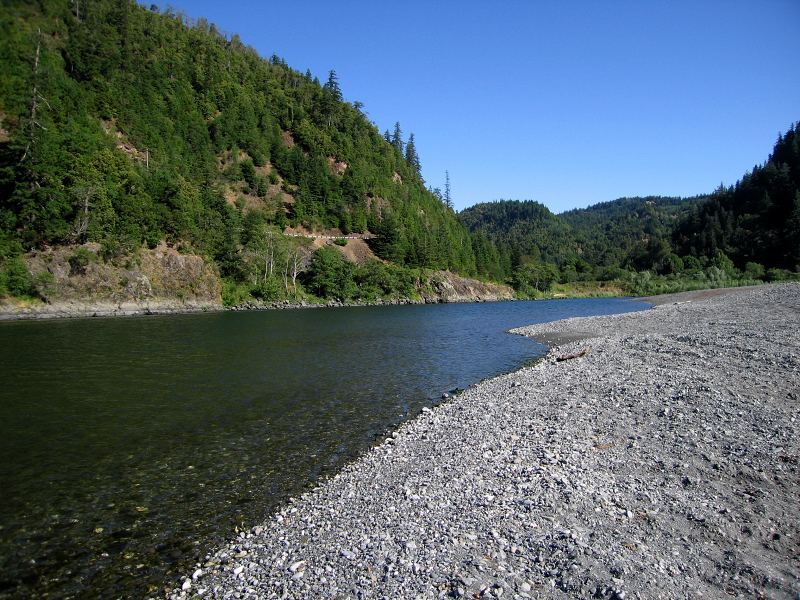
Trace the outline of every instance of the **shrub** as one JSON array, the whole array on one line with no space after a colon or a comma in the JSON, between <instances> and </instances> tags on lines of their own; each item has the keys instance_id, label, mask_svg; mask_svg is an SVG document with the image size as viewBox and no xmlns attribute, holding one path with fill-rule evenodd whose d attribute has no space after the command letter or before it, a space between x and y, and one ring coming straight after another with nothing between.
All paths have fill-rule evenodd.
<instances>
[{"instance_id":1,"label":"shrub","mask_svg":"<svg viewBox=\"0 0 800 600\"><path fill-rule=\"evenodd\" d=\"M278 300L282 295L283 288L281 282L274 277L268 277L265 282L263 280L251 288L250 293L254 298L260 299L266 301Z\"/></svg>"},{"instance_id":2,"label":"shrub","mask_svg":"<svg viewBox=\"0 0 800 600\"><path fill-rule=\"evenodd\" d=\"M267 180L261 176L257 176L256 179L255 194L260 197L265 197L268 191L268 187Z\"/></svg>"},{"instance_id":3,"label":"shrub","mask_svg":"<svg viewBox=\"0 0 800 600\"><path fill-rule=\"evenodd\" d=\"M682 259L684 266L684 271L691 273L699 273L702 269L702 263L697 257L693 256L684 256Z\"/></svg>"},{"instance_id":4,"label":"shrub","mask_svg":"<svg viewBox=\"0 0 800 600\"><path fill-rule=\"evenodd\" d=\"M245 302L249 296L249 290L248 286L236 283L236 282L228 280L223 280L221 293L223 305L227 307L237 306Z\"/></svg>"},{"instance_id":5,"label":"shrub","mask_svg":"<svg viewBox=\"0 0 800 600\"><path fill-rule=\"evenodd\" d=\"M745 276L750 279L763 279L766 272L764 266L759 263L755 262L747 262L745 265L744 272Z\"/></svg>"},{"instance_id":6,"label":"shrub","mask_svg":"<svg viewBox=\"0 0 800 600\"><path fill-rule=\"evenodd\" d=\"M84 274L88 265L97 260L97 256L87 248L79 247L68 260L70 267L70 275L79 274Z\"/></svg>"},{"instance_id":7,"label":"shrub","mask_svg":"<svg viewBox=\"0 0 800 600\"><path fill-rule=\"evenodd\" d=\"M668 274L672 274L681 273L684 269L684 261L678 256L673 253L671 253L664 258L663 263L663 268L664 272Z\"/></svg>"},{"instance_id":8,"label":"shrub","mask_svg":"<svg viewBox=\"0 0 800 600\"><path fill-rule=\"evenodd\" d=\"M513 275L513 281L514 287L520 294L531 296L535 295L535 292L543 292L549 290L553 283L557 282L559 274L557 267L548 263L529 263L518 266ZM569 273L575 273L574 267L569 267ZM570 282L575 279L569 279Z\"/></svg>"},{"instance_id":9,"label":"shrub","mask_svg":"<svg viewBox=\"0 0 800 600\"><path fill-rule=\"evenodd\" d=\"M312 258L311 267L308 275L307 286L310 291L320 297L336 298L341 300L345 300L355 297L358 292L353 276L355 267L344 259L338 251L331 247L322 247L315 251Z\"/></svg>"},{"instance_id":10,"label":"shrub","mask_svg":"<svg viewBox=\"0 0 800 600\"><path fill-rule=\"evenodd\" d=\"M242 176L248 186L251 190L255 190L257 186L255 168L253 162L250 160L246 160L241 163L241 170Z\"/></svg>"},{"instance_id":11,"label":"shrub","mask_svg":"<svg viewBox=\"0 0 800 600\"><path fill-rule=\"evenodd\" d=\"M20 297L36 295L36 291L33 285L31 275L24 262L20 256L13 256L5 260L0 268L0 296L8 296L8 295Z\"/></svg>"},{"instance_id":12,"label":"shrub","mask_svg":"<svg viewBox=\"0 0 800 600\"><path fill-rule=\"evenodd\" d=\"M790 271L785 269L771 268L766 273L766 280L770 282L775 282L786 281L794 279L794 274Z\"/></svg>"}]
</instances>

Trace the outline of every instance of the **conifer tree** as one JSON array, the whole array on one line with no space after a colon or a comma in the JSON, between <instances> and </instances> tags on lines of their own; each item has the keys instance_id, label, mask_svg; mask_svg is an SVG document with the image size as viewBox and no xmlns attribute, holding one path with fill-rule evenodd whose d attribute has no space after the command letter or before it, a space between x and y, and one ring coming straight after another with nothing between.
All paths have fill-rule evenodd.
<instances>
[{"instance_id":1,"label":"conifer tree","mask_svg":"<svg viewBox=\"0 0 800 600\"><path fill-rule=\"evenodd\" d=\"M327 116L328 126L332 126L336 120L336 114L338 111L338 106L342 99L342 95L335 70L331 70L327 81L323 87L324 96L322 105L324 112Z\"/></svg>"},{"instance_id":2,"label":"conifer tree","mask_svg":"<svg viewBox=\"0 0 800 600\"><path fill-rule=\"evenodd\" d=\"M411 133L407 144L405 156L407 164L411 167L418 176L420 175L421 167L418 155L415 147L414 134Z\"/></svg>"},{"instance_id":3,"label":"conifer tree","mask_svg":"<svg viewBox=\"0 0 800 600\"><path fill-rule=\"evenodd\" d=\"M444 201L446 206L452 210L453 206L451 195L451 188L450 184L449 171L446 170L446 177L444 195Z\"/></svg>"},{"instance_id":4,"label":"conifer tree","mask_svg":"<svg viewBox=\"0 0 800 600\"><path fill-rule=\"evenodd\" d=\"M394 131L392 135L391 142L397 151L402 157L404 149L404 144L402 138L402 133L399 122L395 123Z\"/></svg>"},{"instance_id":5,"label":"conifer tree","mask_svg":"<svg viewBox=\"0 0 800 600\"><path fill-rule=\"evenodd\" d=\"M338 101L342 101L343 96L338 82L338 78L336 73L333 69L329 71L329 75L328 79L323 88L330 96L332 100Z\"/></svg>"}]
</instances>

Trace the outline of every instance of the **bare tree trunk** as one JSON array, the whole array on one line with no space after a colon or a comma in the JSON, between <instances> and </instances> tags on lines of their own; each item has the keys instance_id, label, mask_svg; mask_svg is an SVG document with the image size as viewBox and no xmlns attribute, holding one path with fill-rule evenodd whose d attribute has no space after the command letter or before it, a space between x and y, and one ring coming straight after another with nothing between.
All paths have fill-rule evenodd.
<instances>
[{"instance_id":1,"label":"bare tree trunk","mask_svg":"<svg viewBox=\"0 0 800 600\"><path fill-rule=\"evenodd\" d=\"M268 244L269 266L269 275L272 276L274 269L274 241L272 232L268 232ZM265 281L266 279L266 272L265 274Z\"/></svg>"},{"instance_id":2,"label":"bare tree trunk","mask_svg":"<svg viewBox=\"0 0 800 600\"><path fill-rule=\"evenodd\" d=\"M39 186L35 159L37 147L37 128L46 131L46 129L38 120L39 101L42 100L49 108L49 104L39 91L39 69L42 37L41 29L37 30L38 35L33 67L33 82L31 102L30 133L30 138L22 157L19 162L22 163L30 156L30 180L31 190L33 191Z\"/></svg>"},{"instance_id":3,"label":"bare tree trunk","mask_svg":"<svg viewBox=\"0 0 800 600\"><path fill-rule=\"evenodd\" d=\"M297 299L297 286L296 281L301 263L302 265L301 258L299 248L295 247L293 250L293 259L292 280L293 292L295 300Z\"/></svg>"},{"instance_id":4,"label":"bare tree trunk","mask_svg":"<svg viewBox=\"0 0 800 600\"><path fill-rule=\"evenodd\" d=\"M264 266L263 277L263 281L265 284L274 271L275 251L275 241L273 232L268 230L263 233L266 239L266 243L263 249L263 260Z\"/></svg>"},{"instance_id":5,"label":"bare tree trunk","mask_svg":"<svg viewBox=\"0 0 800 600\"><path fill-rule=\"evenodd\" d=\"M290 254L287 250L286 255L285 265L283 275L285 290L287 297L289 292L288 280L289 264L290 258Z\"/></svg>"},{"instance_id":6,"label":"bare tree trunk","mask_svg":"<svg viewBox=\"0 0 800 600\"><path fill-rule=\"evenodd\" d=\"M38 30L38 35L33 70L33 84L31 106L30 138L29 145L32 148L35 142L37 122L38 100L38 75L40 55L41 39L41 30Z\"/></svg>"},{"instance_id":7,"label":"bare tree trunk","mask_svg":"<svg viewBox=\"0 0 800 600\"><path fill-rule=\"evenodd\" d=\"M75 190L79 195L80 209L81 213L77 220L73 234L75 239L82 243L86 241L86 237L88 230L88 225L90 220L89 215L90 198L96 192L93 186L82 187Z\"/></svg>"}]
</instances>

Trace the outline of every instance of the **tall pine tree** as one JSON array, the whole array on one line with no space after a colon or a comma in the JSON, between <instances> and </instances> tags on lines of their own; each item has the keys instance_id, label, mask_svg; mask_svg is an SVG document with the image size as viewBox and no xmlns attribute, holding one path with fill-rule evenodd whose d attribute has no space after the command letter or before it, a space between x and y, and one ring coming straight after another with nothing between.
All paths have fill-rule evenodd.
<instances>
[{"instance_id":1,"label":"tall pine tree","mask_svg":"<svg viewBox=\"0 0 800 600\"><path fill-rule=\"evenodd\" d=\"M402 133L399 122L396 122L395 125L391 140L392 145L394 146L398 153L402 156L404 151L404 144L402 138Z\"/></svg>"},{"instance_id":2,"label":"tall pine tree","mask_svg":"<svg viewBox=\"0 0 800 600\"><path fill-rule=\"evenodd\" d=\"M411 133L406 147L405 157L407 163L414 171L420 177L421 169L420 161L415 146L414 133Z\"/></svg>"},{"instance_id":3,"label":"tall pine tree","mask_svg":"<svg viewBox=\"0 0 800 600\"><path fill-rule=\"evenodd\" d=\"M341 89L338 82L338 78L335 70L330 70L328 79L323 88L325 92L329 94L332 100L339 102L341 102L343 97L342 94Z\"/></svg>"},{"instance_id":4,"label":"tall pine tree","mask_svg":"<svg viewBox=\"0 0 800 600\"><path fill-rule=\"evenodd\" d=\"M444 196L444 201L446 206L452 210L453 208L453 204L451 196L451 189L450 182L449 171L446 170L446 176Z\"/></svg>"}]
</instances>

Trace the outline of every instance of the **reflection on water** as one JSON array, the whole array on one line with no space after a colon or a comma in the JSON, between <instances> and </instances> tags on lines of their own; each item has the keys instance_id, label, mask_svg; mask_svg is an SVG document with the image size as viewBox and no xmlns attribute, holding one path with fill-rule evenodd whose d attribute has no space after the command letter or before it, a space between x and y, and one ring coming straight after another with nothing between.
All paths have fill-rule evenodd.
<instances>
[{"instance_id":1,"label":"reflection on water","mask_svg":"<svg viewBox=\"0 0 800 600\"><path fill-rule=\"evenodd\" d=\"M370 445L376 437L450 390L517 367L544 352L543 345L505 332L512 327L580 315L638 310L646 305L624 300L584 300L231 313L119 319L7 323L0 325L0 494L0 596L41 595L94 597L137 596L160 591L175 571L181 572L240 524L250 526L263 519L275 505L299 493Z\"/></svg>"}]
</instances>

